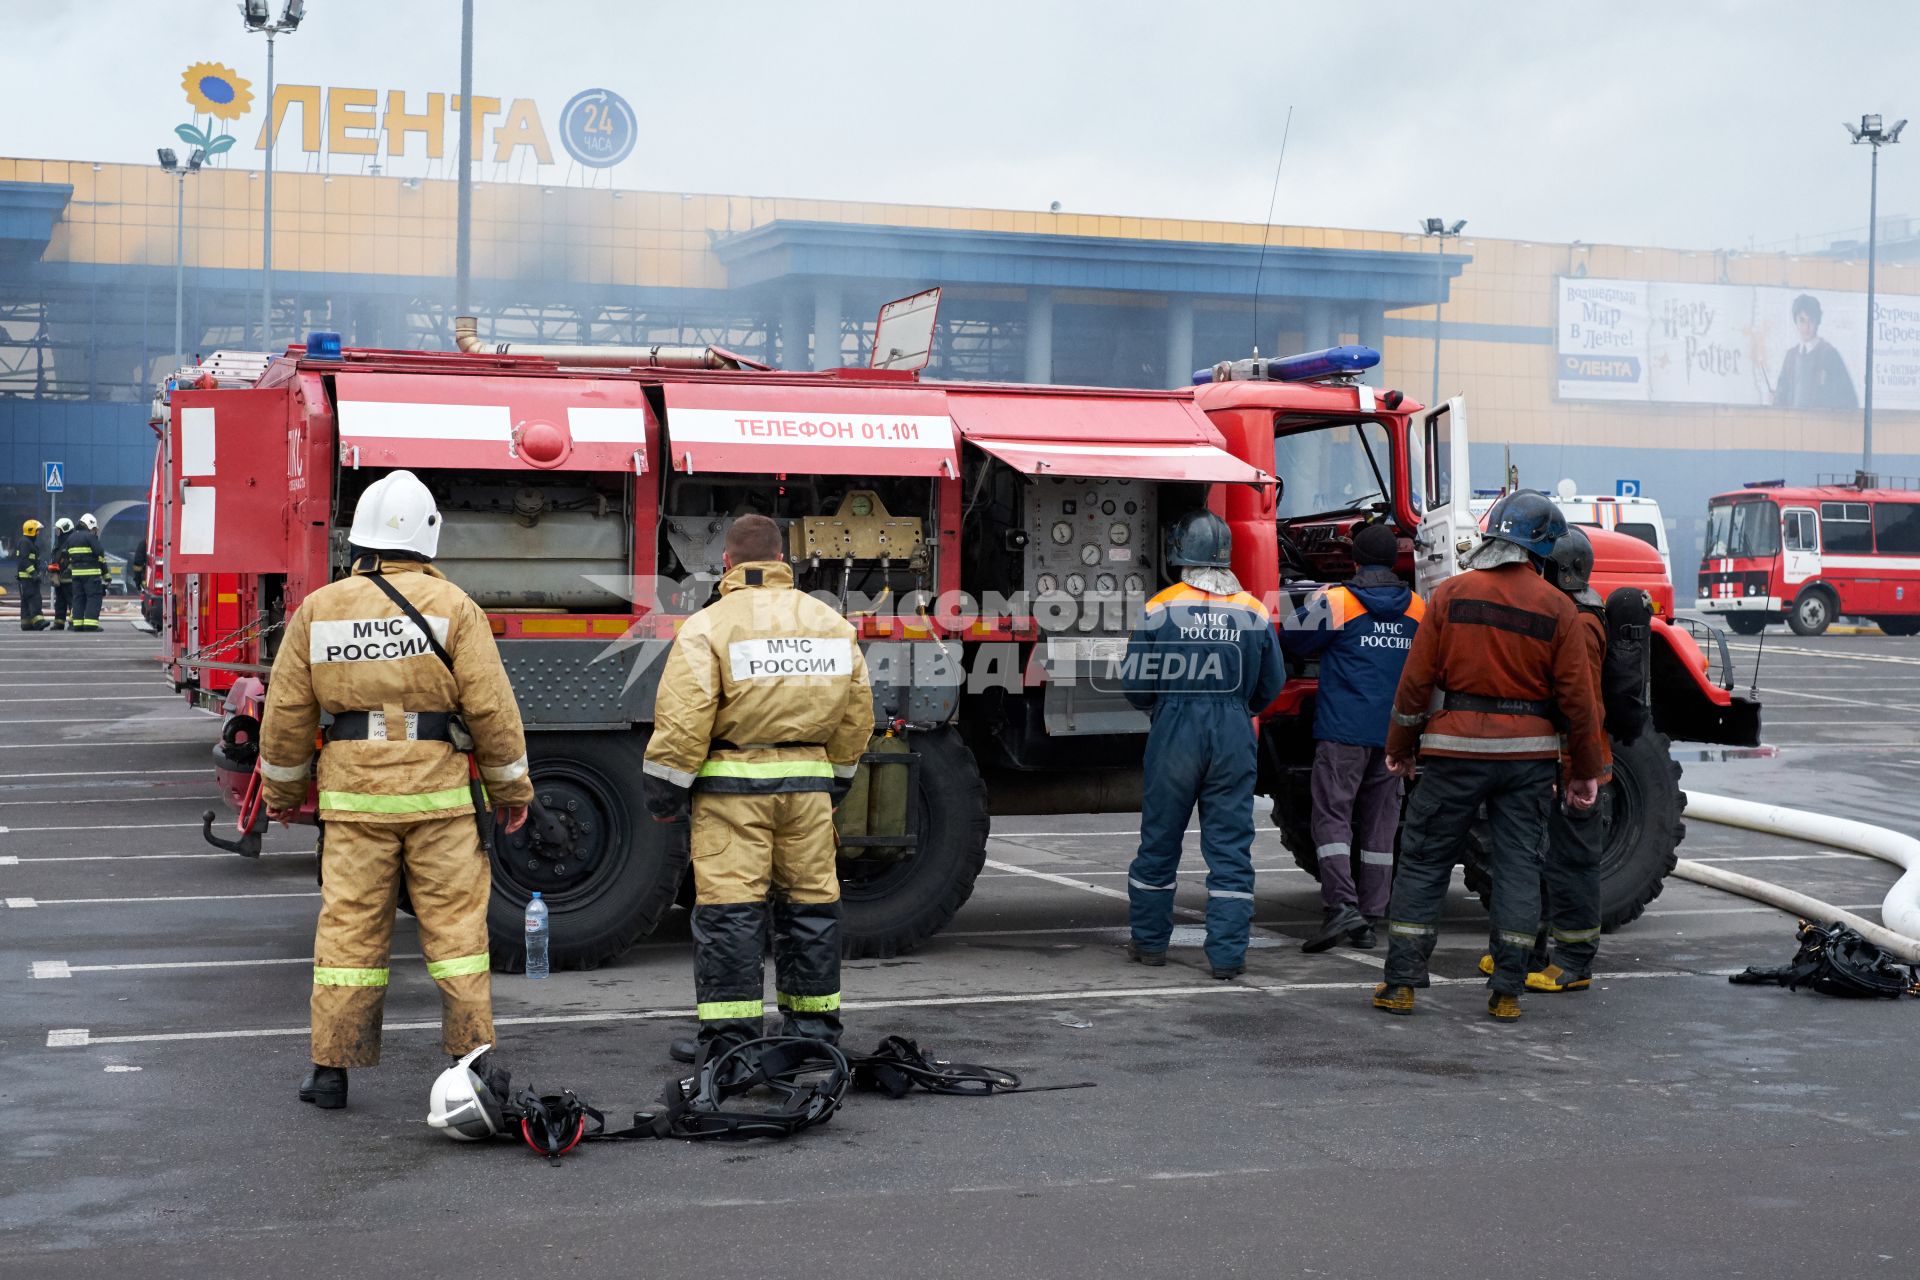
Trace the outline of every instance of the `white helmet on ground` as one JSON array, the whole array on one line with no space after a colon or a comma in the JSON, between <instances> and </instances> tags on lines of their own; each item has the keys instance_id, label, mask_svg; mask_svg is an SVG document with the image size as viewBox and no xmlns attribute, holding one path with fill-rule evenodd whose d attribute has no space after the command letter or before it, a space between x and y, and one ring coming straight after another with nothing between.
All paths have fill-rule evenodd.
<instances>
[{"instance_id":1,"label":"white helmet on ground","mask_svg":"<svg viewBox=\"0 0 1920 1280\"><path fill-rule=\"evenodd\" d=\"M397 470L368 486L358 501L349 536L351 545L369 550L388 551L430 560L436 553L442 523L432 493L410 470Z\"/></svg>"},{"instance_id":2,"label":"white helmet on ground","mask_svg":"<svg viewBox=\"0 0 1920 1280\"><path fill-rule=\"evenodd\" d=\"M95 516L91 513L85 513L78 519L81 526L90 531L97 531L99 526Z\"/></svg>"},{"instance_id":3,"label":"white helmet on ground","mask_svg":"<svg viewBox=\"0 0 1920 1280\"><path fill-rule=\"evenodd\" d=\"M66 517L60 517L55 520L54 525L56 532L62 533L71 532L74 526L72 520Z\"/></svg>"},{"instance_id":4,"label":"white helmet on ground","mask_svg":"<svg viewBox=\"0 0 1920 1280\"><path fill-rule=\"evenodd\" d=\"M472 1050L438 1076L431 1089L428 1124L455 1140L474 1141L486 1139L503 1131L504 1123L498 1104L484 1081L471 1068L471 1064L492 1047L488 1043Z\"/></svg>"}]
</instances>

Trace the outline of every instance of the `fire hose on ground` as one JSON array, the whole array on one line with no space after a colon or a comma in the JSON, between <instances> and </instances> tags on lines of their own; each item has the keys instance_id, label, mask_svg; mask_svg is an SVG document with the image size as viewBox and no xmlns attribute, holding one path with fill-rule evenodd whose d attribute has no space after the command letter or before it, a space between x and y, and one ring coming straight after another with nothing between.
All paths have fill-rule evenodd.
<instances>
[{"instance_id":1,"label":"fire hose on ground","mask_svg":"<svg viewBox=\"0 0 1920 1280\"><path fill-rule=\"evenodd\" d=\"M1841 848L1892 863L1905 871L1888 893L1882 907L1883 924L1877 924L1812 897L1770 883L1686 859L1678 860L1673 873L1683 879L1746 897L1824 924L1844 923L1904 963L1920 963L1920 839L1861 822L1735 798L1686 791L1687 819L1711 822Z\"/></svg>"}]
</instances>

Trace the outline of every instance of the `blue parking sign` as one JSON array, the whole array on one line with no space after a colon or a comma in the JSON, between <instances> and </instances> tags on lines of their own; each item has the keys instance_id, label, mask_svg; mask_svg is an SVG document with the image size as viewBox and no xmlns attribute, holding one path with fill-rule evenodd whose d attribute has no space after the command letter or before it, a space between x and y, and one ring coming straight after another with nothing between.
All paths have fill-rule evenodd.
<instances>
[{"instance_id":1,"label":"blue parking sign","mask_svg":"<svg viewBox=\"0 0 1920 1280\"><path fill-rule=\"evenodd\" d=\"M1641 497L1641 482L1636 479L1617 479L1616 484L1616 497Z\"/></svg>"},{"instance_id":2,"label":"blue parking sign","mask_svg":"<svg viewBox=\"0 0 1920 1280\"><path fill-rule=\"evenodd\" d=\"M44 490L49 493L58 493L64 491L64 463L59 461L45 461L44 466Z\"/></svg>"}]
</instances>

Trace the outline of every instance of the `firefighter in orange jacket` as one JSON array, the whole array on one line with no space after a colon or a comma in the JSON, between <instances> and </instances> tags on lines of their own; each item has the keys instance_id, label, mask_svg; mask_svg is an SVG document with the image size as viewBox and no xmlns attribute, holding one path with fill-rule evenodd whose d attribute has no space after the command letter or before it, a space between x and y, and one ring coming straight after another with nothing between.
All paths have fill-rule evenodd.
<instances>
[{"instance_id":1,"label":"firefighter in orange jacket","mask_svg":"<svg viewBox=\"0 0 1920 1280\"><path fill-rule=\"evenodd\" d=\"M349 536L354 574L311 593L289 620L275 661L261 728L260 770L270 816L285 822L306 799L321 713L332 714L318 766L318 815L324 826L323 905L317 928L311 1006L311 1067L299 1090L300 1099L330 1110L346 1105L348 1069L377 1065L395 905L404 878L417 919L428 974L441 988L443 1049L454 1058L493 1041L487 920L491 865L480 841L467 753L471 752L491 804L505 808L509 832L523 824L532 795L521 717L484 612L431 567L442 523L430 491L409 471L396 471L372 484L360 498Z\"/></svg>"},{"instance_id":2,"label":"firefighter in orange jacket","mask_svg":"<svg viewBox=\"0 0 1920 1280\"><path fill-rule=\"evenodd\" d=\"M1485 541L1468 558L1469 571L1443 582L1434 592L1400 681L1386 747L1390 769L1410 776L1416 747L1423 761L1422 777L1408 804L1388 921L1389 947L1383 983L1375 988L1373 1004L1389 1013L1412 1013L1415 988L1428 985L1428 964L1453 863L1482 804L1488 808L1494 844L1492 866L1493 971L1488 1011L1498 1021L1516 1020L1539 919L1539 853L1545 843L1562 745L1558 722L1564 722L1570 765L1567 802L1577 809L1591 809L1611 760L1591 664L1575 605L1541 573L1567 523L1543 494L1521 490L1490 511Z\"/></svg>"},{"instance_id":3,"label":"firefighter in orange jacket","mask_svg":"<svg viewBox=\"0 0 1920 1280\"><path fill-rule=\"evenodd\" d=\"M764 937L771 905L778 1005L784 1016L783 1034L837 1041L840 1035L840 900L833 809L850 786L874 726L870 680L853 627L831 607L794 588L778 525L762 515L744 515L728 527L720 599L690 618L680 630L662 673L644 769L649 811L660 821L673 821L690 809L696 904L692 912L700 1045L710 1056L763 1034Z\"/></svg>"}]
</instances>

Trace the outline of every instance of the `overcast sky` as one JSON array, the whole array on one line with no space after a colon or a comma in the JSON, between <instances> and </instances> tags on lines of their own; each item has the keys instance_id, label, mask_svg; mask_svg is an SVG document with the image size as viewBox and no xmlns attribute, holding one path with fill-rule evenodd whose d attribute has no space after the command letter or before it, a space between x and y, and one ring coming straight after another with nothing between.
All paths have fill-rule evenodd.
<instances>
[{"instance_id":1,"label":"overcast sky","mask_svg":"<svg viewBox=\"0 0 1920 1280\"><path fill-rule=\"evenodd\" d=\"M1427 213L1469 219L1472 234L1740 249L1866 225L1868 149L1850 147L1840 122L1867 111L1920 116L1920 5L1902 0L1453 1L1446 3L968 0L946 4L595 0L477 0L476 95L535 98L550 133L571 94L598 85L625 95L640 117L640 146L614 173L620 187L1029 208L1263 221L1289 104L1295 109L1274 221L1403 230ZM1 154L146 161L188 115L179 78L190 61L223 61L264 89L264 41L244 33L232 0L0 0L8 37L0 47ZM281 82L421 92L458 87L458 0L310 0L306 25L278 45ZM1920 126L1882 165L1882 215L1920 213ZM258 104L231 163L257 166ZM425 171L418 158L389 171Z\"/></svg>"}]
</instances>

